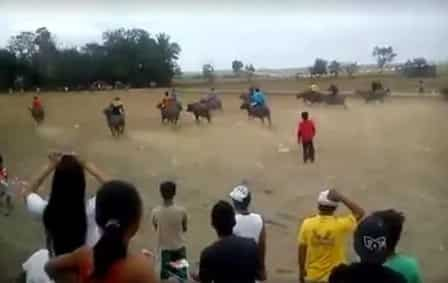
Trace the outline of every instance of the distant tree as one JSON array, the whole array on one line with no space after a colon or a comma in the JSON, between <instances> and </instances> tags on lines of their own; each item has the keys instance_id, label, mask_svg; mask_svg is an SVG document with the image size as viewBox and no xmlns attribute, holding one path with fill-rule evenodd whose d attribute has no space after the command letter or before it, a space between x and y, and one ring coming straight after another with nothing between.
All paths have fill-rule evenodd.
<instances>
[{"instance_id":1,"label":"distant tree","mask_svg":"<svg viewBox=\"0 0 448 283\"><path fill-rule=\"evenodd\" d=\"M243 62L242 62L238 60L234 60L233 62L232 60L232 69L234 73L234 74L238 74L242 71L243 67L244 67Z\"/></svg>"},{"instance_id":2,"label":"distant tree","mask_svg":"<svg viewBox=\"0 0 448 283\"><path fill-rule=\"evenodd\" d=\"M15 54L12 53L5 49L0 49L0 89L7 89L12 88L14 87L14 83L17 73L17 63L16 59Z\"/></svg>"},{"instance_id":3,"label":"distant tree","mask_svg":"<svg viewBox=\"0 0 448 283\"><path fill-rule=\"evenodd\" d=\"M176 63L174 67L174 75L178 77L181 77L183 73L180 66Z\"/></svg>"},{"instance_id":4,"label":"distant tree","mask_svg":"<svg viewBox=\"0 0 448 283\"><path fill-rule=\"evenodd\" d=\"M338 62L334 60L333 61L332 60L328 66L328 69L329 73L335 75L333 76L338 77L339 73L341 70L341 64Z\"/></svg>"},{"instance_id":5,"label":"distant tree","mask_svg":"<svg viewBox=\"0 0 448 283\"><path fill-rule=\"evenodd\" d=\"M359 68L358 64L356 62L354 63L350 63L345 65L344 68L345 71L350 78L354 76L352 75L357 72L358 72Z\"/></svg>"},{"instance_id":6,"label":"distant tree","mask_svg":"<svg viewBox=\"0 0 448 283\"><path fill-rule=\"evenodd\" d=\"M36 52L35 39L36 35L32 32L22 32L17 35L10 38L8 43L8 47L7 47L10 52L14 53L16 57L20 60L25 60L31 62L32 57Z\"/></svg>"},{"instance_id":7,"label":"distant tree","mask_svg":"<svg viewBox=\"0 0 448 283\"><path fill-rule=\"evenodd\" d=\"M204 64L202 68L202 73L204 78L206 78L209 82L213 82L214 80L214 76L215 76L214 72L214 68L212 64Z\"/></svg>"},{"instance_id":8,"label":"distant tree","mask_svg":"<svg viewBox=\"0 0 448 283\"><path fill-rule=\"evenodd\" d=\"M311 75L318 75L318 76L322 75L327 74L327 67L328 63L326 60L319 58L318 57L315 61L314 65L310 68L310 71Z\"/></svg>"},{"instance_id":9,"label":"distant tree","mask_svg":"<svg viewBox=\"0 0 448 283\"><path fill-rule=\"evenodd\" d=\"M249 82L251 81L255 72L255 69L253 65L251 64L249 64L244 67L247 78Z\"/></svg>"},{"instance_id":10,"label":"distant tree","mask_svg":"<svg viewBox=\"0 0 448 283\"><path fill-rule=\"evenodd\" d=\"M425 58L419 57L421 58L415 58L411 61L412 60L409 60L404 64L400 67L401 72L404 76L409 77L435 77L436 75L436 66L434 65L429 64Z\"/></svg>"},{"instance_id":11,"label":"distant tree","mask_svg":"<svg viewBox=\"0 0 448 283\"><path fill-rule=\"evenodd\" d=\"M390 46L385 46L381 47L379 46L375 46L373 52L372 51L372 56L376 57L378 66L381 70L382 71L385 65L393 61L393 60L397 55L398 54L394 53L393 48Z\"/></svg>"}]
</instances>

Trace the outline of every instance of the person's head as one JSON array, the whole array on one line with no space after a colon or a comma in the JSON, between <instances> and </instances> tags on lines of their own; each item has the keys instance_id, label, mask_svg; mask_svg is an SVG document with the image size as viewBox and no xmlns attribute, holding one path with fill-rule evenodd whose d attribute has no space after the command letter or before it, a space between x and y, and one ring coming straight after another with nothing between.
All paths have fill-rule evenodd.
<instances>
[{"instance_id":1,"label":"person's head","mask_svg":"<svg viewBox=\"0 0 448 283\"><path fill-rule=\"evenodd\" d=\"M230 194L230 199L231 197L234 206L237 211L247 211L249 207L251 200L251 194L247 186L245 185L240 185L236 187L235 187Z\"/></svg>"},{"instance_id":2,"label":"person's head","mask_svg":"<svg viewBox=\"0 0 448 283\"><path fill-rule=\"evenodd\" d=\"M138 230L142 213L143 207L142 201L136 188L131 184L121 181L111 181L102 185L96 196L96 223L103 233L100 239L94 247L94 266L93 277L99 278L105 276L113 263L127 256L128 243Z\"/></svg>"},{"instance_id":3,"label":"person's head","mask_svg":"<svg viewBox=\"0 0 448 283\"><path fill-rule=\"evenodd\" d=\"M305 111L306 112L302 112L301 115L301 116L303 120L308 120L309 117L309 113Z\"/></svg>"},{"instance_id":4,"label":"person's head","mask_svg":"<svg viewBox=\"0 0 448 283\"><path fill-rule=\"evenodd\" d=\"M38 100L39 98L37 95L33 97L34 100Z\"/></svg>"},{"instance_id":5,"label":"person's head","mask_svg":"<svg viewBox=\"0 0 448 283\"><path fill-rule=\"evenodd\" d=\"M120 97L115 97L114 100L116 101L120 101Z\"/></svg>"},{"instance_id":6,"label":"person's head","mask_svg":"<svg viewBox=\"0 0 448 283\"><path fill-rule=\"evenodd\" d=\"M220 201L214 205L211 215L212 225L216 231L219 237L224 237L232 235L234 226L236 225L235 214L233 207L229 203L225 201Z\"/></svg>"},{"instance_id":7,"label":"person's head","mask_svg":"<svg viewBox=\"0 0 448 283\"><path fill-rule=\"evenodd\" d=\"M70 155L63 155L54 172L49 201L43 216L43 220L49 242L51 245L51 251L56 255L63 254L74 250L85 243L87 226L85 207L85 192L86 182L83 167L75 157Z\"/></svg>"},{"instance_id":8,"label":"person's head","mask_svg":"<svg viewBox=\"0 0 448 283\"><path fill-rule=\"evenodd\" d=\"M387 246L388 248L388 255L392 255L395 251L397 245L400 239L405 218L402 213L393 209L384 210L375 212L371 215L381 218L386 226L388 235L388 239L389 241Z\"/></svg>"},{"instance_id":9,"label":"person's head","mask_svg":"<svg viewBox=\"0 0 448 283\"><path fill-rule=\"evenodd\" d=\"M3 157L0 153L0 168L3 168Z\"/></svg>"},{"instance_id":10,"label":"person's head","mask_svg":"<svg viewBox=\"0 0 448 283\"><path fill-rule=\"evenodd\" d=\"M168 97L169 96L169 92L167 90L165 93L165 97Z\"/></svg>"},{"instance_id":11,"label":"person's head","mask_svg":"<svg viewBox=\"0 0 448 283\"><path fill-rule=\"evenodd\" d=\"M386 224L380 216L370 215L362 220L355 231L354 236L354 248L361 261L370 264L378 264L380 265L384 263L388 256L389 247L391 243L388 234L388 229Z\"/></svg>"},{"instance_id":12,"label":"person's head","mask_svg":"<svg viewBox=\"0 0 448 283\"><path fill-rule=\"evenodd\" d=\"M318 197L318 202L317 200L318 206L319 214L324 215L333 215L336 210L338 206L338 203L330 199L329 200L328 194L329 196L329 190L325 190L320 193Z\"/></svg>"},{"instance_id":13,"label":"person's head","mask_svg":"<svg viewBox=\"0 0 448 283\"><path fill-rule=\"evenodd\" d=\"M256 92L260 92L260 89L258 88L255 89Z\"/></svg>"},{"instance_id":14,"label":"person's head","mask_svg":"<svg viewBox=\"0 0 448 283\"><path fill-rule=\"evenodd\" d=\"M164 201L169 201L173 200L173 199L176 194L176 185L174 182L170 181L167 181L160 184L160 193Z\"/></svg>"}]
</instances>

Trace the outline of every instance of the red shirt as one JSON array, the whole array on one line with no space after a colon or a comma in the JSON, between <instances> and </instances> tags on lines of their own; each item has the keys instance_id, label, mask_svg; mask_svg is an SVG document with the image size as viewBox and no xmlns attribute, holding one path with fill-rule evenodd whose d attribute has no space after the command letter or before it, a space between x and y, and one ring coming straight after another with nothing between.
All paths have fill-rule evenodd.
<instances>
[{"instance_id":1,"label":"red shirt","mask_svg":"<svg viewBox=\"0 0 448 283\"><path fill-rule=\"evenodd\" d=\"M0 171L0 181L7 181L8 179L7 169L5 168L1 168Z\"/></svg>"},{"instance_id":2,"label":"red shirt","mask_svg":"<svg viewBox=\"0 0 448 283\"><path fill-rule=\"evenodd\" d=\"M42 108L42 104L40 99L34 99L32 105L33 109L38 109Z\"/></svg>"},{"instance_id":3,"label":"red shirt","mask_svg":"<svg viewBox=\"0 0 448 283\"><path fill-rule=\"evenodd\" d=\"M303 120L299 122L299 123L297 131L297 137L303 141L301 142L307 142L312 141L316 133L315 125L314 125L313 121L309 120Z\"/></svg>"}]
</instances>

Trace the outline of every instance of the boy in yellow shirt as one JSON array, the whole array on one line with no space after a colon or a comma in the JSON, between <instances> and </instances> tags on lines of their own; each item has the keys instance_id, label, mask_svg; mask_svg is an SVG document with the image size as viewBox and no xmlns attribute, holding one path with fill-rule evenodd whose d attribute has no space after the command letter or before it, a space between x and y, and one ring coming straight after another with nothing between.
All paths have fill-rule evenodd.
<instances>
[{"instance_id":1,"label":"boy in yellow shirt","mask_svg":"<svg viewBox=\"0 0 448 283\"><path fill-rule=\"evenodd\" d=\"M298 237L298 254L300 281L302 283L323 283L328 282L328 278L332 269L346 261L346 239L351 236L356 227L357 223L364 215L364 210L356 204L335 190L327 190L320 193L318 199L318 214L312 217L306 218L301 225ZM340 201L351 211L351 214L344 216L335 216L334 214Z\"/></svg>"}]
</instances>

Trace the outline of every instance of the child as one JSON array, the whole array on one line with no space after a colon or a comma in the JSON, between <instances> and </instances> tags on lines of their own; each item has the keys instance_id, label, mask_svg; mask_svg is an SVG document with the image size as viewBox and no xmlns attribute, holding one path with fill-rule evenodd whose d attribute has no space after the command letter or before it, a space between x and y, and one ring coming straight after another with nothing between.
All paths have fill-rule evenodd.
<instances>
[{"instance_id":1,"label":"child","mask_svg":"<svg viewBox=\"0 0 448 283\"><path fill-rule=\"evenodd\" d=\"M7 169L4 167L3 162L3 158L0 154L0 199L4 200L6 204L6 209L5 216L9 216L10 213L12 209L12 195L8 182L8 176Z\"/></svg>"},{"instance_id":2,"label":"child","mask_svg":"<svg viewBox=\"0 0 448 283\"><path fill-rule=\"evenodd\" d=\"M314 125L313 121L309 120L309 116L308 112L302 112L301 115L302 119L299 123L297 132L298 144L302 143L303 147L303 160L305 164L309 160L314 163L315 157L315 151L313 143L313 139L316 133L315 125Z\"/></svg>"}]
</instances>

